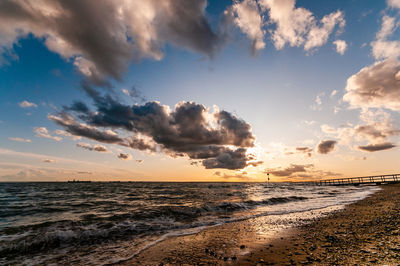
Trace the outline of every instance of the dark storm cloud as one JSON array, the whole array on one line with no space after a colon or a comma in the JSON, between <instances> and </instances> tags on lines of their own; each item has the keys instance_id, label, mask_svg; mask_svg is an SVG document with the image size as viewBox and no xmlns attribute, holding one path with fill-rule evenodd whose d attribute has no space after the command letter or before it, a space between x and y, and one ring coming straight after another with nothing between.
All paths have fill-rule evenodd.
<instances>
[{"instance_id":1,"label":"dark storm cloud","mask_svg":"<svg viewBox=\"0 0 400 266\"><path fill-rule=\"evenodd\" d=\"M254 137L253 137L250 129L250 125L242 120L240 120L233 116L232 114L225 111L220 111L215 115L219 124L221 124L223 130L226 131L227 137L227 142L230 137L231 139L232 145L245 147L253 145L254 141Z\"/></svg>"},{"instance_id":2,"label":"dark storm cloud","mask_svg":"<svg viewBox=\"0 0 400 266\"><path fill-rule=\"evenodd\" d=\"M89 110L89 109L86 104L80 101L74 101L72 105L68 107L65 107L66 110L68 110L80 112L88 112Z\"/></svg>"},{"instance_id":3,"label":"dark storm cloud","mask_svg":"<svg viewBox=\"0 0 400 266\"><path fill-rule=\"evenodd\" d=\"M78 136L84 137L101 142L108 143L118 143L124 141L114 133L110 131L102 131L94 127L86 125L87 124L78 123L73 117L66 113L62 111L58 116L54 115L49 115L48 118L57 124L65 128L67 132L73 135Z\"/></svg>"},{"instance_id":4,"label":"dark storm cloud","mask_svg":"<svg viewBox=\"0 0 400 266\"><path fill-rule=\"evenodd\" d=\"M391 149L397 146L392 143L388 142L384 142L386 143L375 144L371 144L364 146L360 146L358 147L359 149L364 151L373 152L385 150Z\"/></svg>"},{"instance_id":5,"label":"dark storm cloud","mask_svg":"<svg viewBox=\"0 0 400 266\"><path fill-rule=\"evenodd\" d=\"M211 55L216 49L219 42L219 37L212 30L204 15L204 11L207 4L207 0L168 0L169 12L173 14L163 18L164 23L164 29L162 29L162 35L173 43L179 46L188 47L194 50L202 53Z\"/></svg>"},{"instance_id":6,"label":"dark storm cloud","mask_svg":"<svg viewBox=\"0 0 400 266\"><path fill-rule=\"evenodd\" d=\"M255 157L247 153L247 148L254 146L255 138L251 131L251 126L244 121L225 111L216 110L212 115L204 105L191 102L179 102L172 111L169 107L156 102L150 102L140 105L125 105L118 102L109 95L102 96L85 82L83 88L93 100L97 111L90 111L75 103L59 114L48 117L64 128L71 134L90 138L102 142L118 144L135 149L151 151L162 151L171 156L185 156L195 160L202 160L202 164L207 168L241 169L247 166L257 164ZM132 135L130 137L123 137L109 130L102 130L98 128L105 128L123 131ZM85 123L80 123L78 119Z\"/></svg>"},{"instance_id":7,"label":"dark storm cloud","mask_svg":"<svg viewBox=\"0 0 400 266\"><path fill-rule=\"evenodd\" d=\"M140 150L145 151L145 150L152 151L156 151L157 147L156 146L153 142L147 141L143 139L132 137L126 139L126 143L120 145L126 146L131 148Z\"/></svg>"},{"instance_id":8,"label":"dark storm cloud","mask_svg":"<svg viewBox=\"0 0 400 266\"><path fill-rule=\"evenodd\" d=\"M322 154L327 154L332 151L337 143L337 141L332 140L329 140L325 141L321 141L318 145L318 152Z\"/></svg>"},{"instance_id":9,"label":"dark storm cloud","mask_svg":"<svg viewBox=\"0 0 400 266\"><path fill-rule=\"evenodd\" d=\"M246 167L247 157L245 153L246 153L246 149L242 148L239 148L235 150L230 150L228 149L223 152L219 153L216 157L210 158L203 160L203 166L207 169L221 168L230 169L241 169L245 167Z\"/></svg>"},{"instance_id":10,"label":"dark storm cloud","mask_svg":"<svg viewBox=\"0 0 400 266\"><path fill-rule=\"evenodd\" d=\"M205 10L207 5L207 0L133 0L129 1L87 0L45 0L41 1L29 0L1 0L0 5L0 54L7 53L12 53L13 46L20 39L30 34L44 41L48 49L59 54L64 58L72 61L82 74L98 85L105 85L107 76L118 80L132 60L139 60L145 57L149 57L158 60L163 57L162 49L165 43L170 43L191 50L212 56L221 42L221 38L211 28L206 18Z\"/></svg>"}]
</instances>

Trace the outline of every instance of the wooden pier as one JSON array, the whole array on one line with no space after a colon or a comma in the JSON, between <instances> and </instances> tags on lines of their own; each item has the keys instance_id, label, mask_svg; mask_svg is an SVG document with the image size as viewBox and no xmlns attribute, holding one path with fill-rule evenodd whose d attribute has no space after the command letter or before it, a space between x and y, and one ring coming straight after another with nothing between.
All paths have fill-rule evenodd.
<instances>
[{"instance_id":1,"label":"wooden pier","mask_svg":"<svg viewBox=\"0 0 400 266\"><path fill-rule=\"evenodd\" d=\"M334 186L355 185L353 186L372 184L377 185L393 183L400 183L400 174L390 174L388 175L369 176L359 177L344 178L336 179L331 179L316 181L312 181L308 183L310 183L317 186Z\"/></svg>"}]
</instances>

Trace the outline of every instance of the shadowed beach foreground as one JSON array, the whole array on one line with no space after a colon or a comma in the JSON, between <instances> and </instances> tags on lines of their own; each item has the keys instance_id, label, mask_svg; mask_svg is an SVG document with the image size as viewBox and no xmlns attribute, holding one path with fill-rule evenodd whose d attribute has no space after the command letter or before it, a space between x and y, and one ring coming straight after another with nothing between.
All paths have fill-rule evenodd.
<instances>
[{"instance_id":1,"label":"shadowed beach foreground","mask_svg":"<svg viewBox=\"0 0 400 266\"><path fill-rule=\"evenodd\" d=\"M165 264L195 264L270 265L333 264L358 265L375 264L400 265L400 184L382 186L382 190L365 199L349 205L344 208L318 218L313 218L306 223L300 222L293 224L298 226L277 231L272 231L266 224L263 217L217 226L192 235L169 238L143 251L137 256L121 264L127 265L146 264L152 265ZM293 220L301 220L299 216Z\"/></svg>"}]
</instances>

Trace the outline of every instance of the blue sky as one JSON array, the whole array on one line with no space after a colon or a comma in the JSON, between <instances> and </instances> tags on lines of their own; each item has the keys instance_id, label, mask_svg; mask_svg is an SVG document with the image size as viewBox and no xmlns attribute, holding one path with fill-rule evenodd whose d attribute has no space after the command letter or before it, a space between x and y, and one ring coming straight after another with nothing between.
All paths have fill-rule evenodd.
<instances>
[{"instance_id":1,"label":"blue sky","mask_svg":"<svg viewBox=\"0 0 400 266\"><path fill-rule=\"evenodd\" d=\"M381 80L384 95L377 100L356 98L358 91L371 89L360 79L357 86L347 87L348 78L373 64L397 59L396 49L382 56L373 53L374 48L388 43L389 38L396 42L397 29L393 28L380 40L374 44L383 24L384 16L399 19L400 4L395 1L296 1L294 9L311 14L314 20L305 26L303 36L288 36L308 38L307 32L313 27L323 27L323 17L339 11L341 16L335 22L334 28L327 31L328 38L308 51L305 47L306 40L292 47L288 40L282 48L277 48L273 38L279 24L294 27L284 20L274 21L272 12L287 12L273 1L204 1L204 7L192 8L201 15L216 35L220 34L221 22L228 11L233 13L227 18L228 29L218 47L209 53L192 41L199 42L195 30L179 37L173 29L159 29L150 22L160 32L157 36L159 54L135 47L127 68L116 69L120 79L116 79L108 72L103 70L92 54L64 35L62 26L56 29L32 21L14 25L11 19L23 21L16 13L0 20L0 45L3 58L0 70L0 165L0 181L65 180L81 172L80 178L108 180L188 180L261 181L267 172L275 174L275 180L293 180L381 173L396 171L399 111L396 106L400 88L386 80ZM134 134L147 137L158 147L154 150L140 150L101 141L72 133L67 126L56 123L48 117L64 111L75 101L82 101L93 110L97 108L94 101L81 87L84 80L103 95L110 94L120 104L131 105L155 101L174 110L175 103L190 101L203 105L212 113L214 105L249 125L255 143L246 147L247 156L251 151L256 157L251 161L248 156L240 167L225 167L218 163L209 169L203 161L193 158L193 154L176 150L143 131L127 132L115 125L109 127L95 126L104 131L111 130L124 137ZM112 85L107 87L93 80L76 64L79 57L95 64L101 80ZM149 34L144 29L135 29L130 37L136 43ZM129 91L133 86L146 100L133 99L122 92L123 88ZM246 19L246 12L254 11L260 16L261 25ZM172 23L181 10L168 10L171 16L161 18ZM347 47L339 54L333 41L343 40ZM73 48L47 44L52 39L70 44ZM327 152L320 152L319 145L326 141L333 141ZM266 47L254 50L251 45L256 39ZM342 97L354 87L354 95L347 101ZM108 152L96 152L93 145L103 145ZM54 11L66 12L69 7L54 5ZM242 146L231 147L230 140L217 146L235 149ZM76 147L78 143L90 144L91 149ZM35 8L44 14L42 20L48 19L39 3ZM6 1L27 10L19 1ZM120 153L129 155L129 161L118 158ZM94 164L101 163L105 169L100 172ZM76 115L77 121L94 126ZM134 29L135 25L127 19L124 23ZM23 101L31 103L30 107L21 107ZM10 34L10 29L24 34ZM308 147L310 156L301 150ZM64 130L64 135L57 134L56 130ZM109 17L109 25L113 25L113 18ZM391 72L399 66L395 62ZM252 40L252 33L259 34ZM6 4L0 7L5 12ZM255 166L248 162L257 162Z\"/></svg>"}]
</instances>

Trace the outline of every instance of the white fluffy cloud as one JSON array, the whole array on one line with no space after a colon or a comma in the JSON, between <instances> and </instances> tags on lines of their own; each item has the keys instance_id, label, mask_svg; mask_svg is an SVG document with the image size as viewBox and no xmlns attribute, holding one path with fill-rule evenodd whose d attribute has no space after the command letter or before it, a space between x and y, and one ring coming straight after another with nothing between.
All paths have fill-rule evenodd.
<instances>
[{"instance_id":1,"label":"white fluffy cloud","mask_svg":"<svg viewBox=\"0 0 400 266\"><path fill-rule=\"evenodd\" d=\"M379 61L370 66L362 68L358 73L353 75L347 80L346 91L347 91L343 99L349 102L352 107L361 108L381 107L398 111L400 110L400 61L396 58L391 58L383 61Z\"/></svg>"},{"instance_id":2,"label":"white fluffy cloud","mask_svg":"<svg viewBox=\"0 0 400 266\"><path fill-rule=\"evenodd\" d=\"M387 5L392 8L396 8L400 9L400 0L387 0Z\"/></svg>"},{"instance_id":3,"label":"white fluffy cloud","mask_svg":"<svg viewBox=\"0 0 400 266\"><path fill-rule=\"evenodd\" d=\"M344 54L347 49L347 43L343 40L337 40L332 43L335 45L336 50L339 54L344 55Z\"/></svg>"},{"instance_id":4,"label":"white fluffy cloud","mask_svg":"<svg viewBox=\"0 0 400 266\"><path fill-rule=\"evenodd\" d=\"M382 18L382 22L380 31L376 35L376 39L371 43L372 51L373 56L378 60L389 58L392 58L400 56L400 41L396 40L388 40L393 34L397 28L399 24L394 17L389 16L385 14Z\"/></svg>"},{"instance_id":5,"label":"white fluffy cloud","mask_svg":"<svg viewBox=\"0 0 400 266\"><path fill-rule=\"evenodd\" d=\"M9 141L10 140L18 142L30 143L31 141L30 139L26 139L17 137L9 137Z\"/></svg>"},{"instance_id":6,"label":"white fluffy cloud","mask_svg":"<svg viewBox=\"0 0 400 266\"><path fill-rule=\"evenodd\" d=\"M388 9L386 9L382 17L381 27L376 34L375 40L371 42L371 49L372 54L377 61L371 65L363 68L357 73L348 78L343 99L349 103L351 108L360 108L362 111L361 115L362 117L369 108L382 108L393 111L400 111L400 62L398 58L400 55L400 40L393 40L392 37L396 35L400 23L399 14L392 16L388 15ZM397 134L398 130L392 131L388 125L388 118L382 118L377 122L369 123L356 129L357 133L370 137L370 141L374 141L372 151L376 151L380 147L388 147L388 145L381 145L376 143L376 139L383 141L386 136ZM387 0L387 6L393 9L400 8L400 0Z\"/></svg>"},{"instance_id":7,"label":"white fluffy cloud","mask_svg":"<svg viewBox=\"0 0 400 266\"><path fill-rule=\"evenodd\" d=\"M62 139L61 137L49 135L51 134L48 132L47 128L43 127L35 127L34 130L35 135L38 137L47 138L52 139L56 141L61 141Z\"/></svg>"},{"instance_id":8,"label":"white fluffy cloud","mask_svg":"<svg viewBox=\"0 0 400 266\"><path fill-rule=\"evenodd\" d=\"M270 32L270 37L276 49L281 50L287 45L294 47L303 47L306 52L312 51L325 44L328 40L330 35L334 32L335 28L338 28L338 35L342 32L346 23L343 14L340 10L327 14L319 21L311 11L304 8L295 6L296 0L236 0L225 12L230 21L235 25L244 33L249 37L252 42L252 51L262 50L266 46L265 39L266 32Z\"/></svg>"},{"instance_id":9,"label":"white fluffy cloud","mask_svg":"<svg viewBox=\"0 0 400 266\"><path fill-rule=\"evenodd\" d=\"M244 0L241 2L237 1L226 11L226 15L230 16L236 26L244 33L249 37L252 42L252 50L253 52L264 49L266 45L264 41L265 30L263 28L264 20L263 22L263 17L260 13L259 6L255 0Z\"/></svg>"},{"instance_id":10,"label":"white fluffy cloud","mask_svg":"<svg viewBox=\"0 0 400 266\"><path fill-rule=\"evenodd\" d=\"M29 102L25 100L25 101L20 102L19 105L22 109L23 108L38 107L36 106L38 105L32 102Z\"/></svg>"},{"instance_id":11,"label":"white fluffy cloud","mask_svg":"<svg viewBox=\"0 0 400 266\"><path fill-rule=\"evenodd\" d=\"M268 23L275 24L276 28L271 31L272 37L275 47L279 50L283 48L286 44L299 47L303 46L306 51L309 51L319 47L325 44L336 26L338 25L340 31L342 31L345 25L345 21L343 13L340 10L326 15L319 21L315 18L312 12L304 8L299 7L295 8L295 0L263 0L259 3L264 9L268 11L269 17Z\"/></svg>"}]
</instances>

